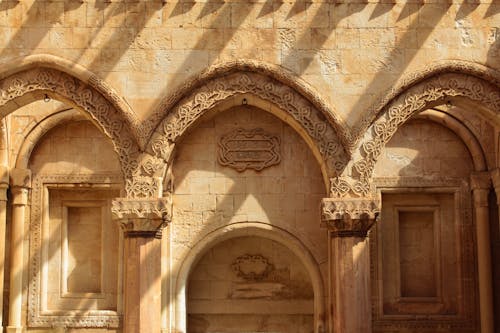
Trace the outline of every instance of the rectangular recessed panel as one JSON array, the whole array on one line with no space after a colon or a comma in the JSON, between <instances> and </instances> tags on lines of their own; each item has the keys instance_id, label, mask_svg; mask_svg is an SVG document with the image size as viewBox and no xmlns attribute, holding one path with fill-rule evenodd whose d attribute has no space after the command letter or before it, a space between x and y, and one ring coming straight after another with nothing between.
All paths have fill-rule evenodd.
<instances>
[{"instance_id":1,"label":"rectangular recessed panel","mask_svg":"<svg viewBox=\"0 0 500 333\"><path fill-rule=\"evenodd\" d=\"M67 292L74 293L101 293L101 239L102 235L101 220L102 207L67 207L67 252Z\"/></svg>"},{"instance_id":2,"label":"rectangular recessed panel","mask_svg":"<svg viewBox=\"0 0 500 333\"><path fill-rule=\"evenodd\" d=\"M434 213L431 211L399 211L399 242L400 264L400 285L402 297L437 297L436 276L435 268L436 266L434 233Z\"/></svg>"}]
</instances>

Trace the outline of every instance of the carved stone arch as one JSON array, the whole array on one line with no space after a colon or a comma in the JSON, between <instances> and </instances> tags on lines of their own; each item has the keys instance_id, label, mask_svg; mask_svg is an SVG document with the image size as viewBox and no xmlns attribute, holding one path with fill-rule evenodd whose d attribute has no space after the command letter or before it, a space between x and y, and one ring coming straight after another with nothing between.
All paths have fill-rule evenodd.
<instances>
[{"instance_id":1,"label":"carved stone arch","mask_svg":"<svg viewBox=\"0 0 500 333\"><path fill-rule=\"evenodd\" d=\"M375 165L386 144L400 127L409 119L420 112L445 102L450 99L465 99L482 106L497 116L500 109L500 80L495 79L489 72L482 76L446 71L442 71L428 77L414 84L399 94L382 108L377 117L365 132L353 154L353 165L348 171L351 177L341 177L333 180L331 186L331 196L343 196L348 194L354 196L367 196L370 192L370 182Z\"/></svg>"},{"instance_id":2,"label":"carved stone arch","mask_svg":"<svg viewBox=\"0 0 500 333\"><path fill-rule=\"evenodd\" d=\"M353 127L351 139L349 146L354 150L368 128L384 111L390 103L413 86L436 76L449 73L453 73L466 75L478 78L490 83L496 86L500 86L500 72L496 70L477 63L460 60L446 60L433 63L422 68L405 76L392 88L388 91L384 92L370 108L364 112L361 120Z\"/></svg>"},{"instance_id":3,"label":"carved stone arch","mask_svg":"<svg viewBox=\"0 0 500 333\"><path fill-rule=\"evenodd\" d=\"M124 177L128 181L137 171L137 159L139 155L139 148L129 110L122 109L119 97L99 78L80 69L73 72L72 67L68 66L67 62L55 57L32 57L18 65L13 65L0 74L0 115L4 116L17 108L34 100L42 98L46 94L51 97L69 104L77 109L86 112L102 131L112 142L119 159Z\"/></svg>"},{"instance_id":4,"label":"carved stone arch","mask_svg":"<svg viewBox=\"0 0 500 333\"><path fill-rule=\"evenodd\" d=\"M243 236L257 236L275 241L285 246L300 259L309 274L314 293L314 333L324 332L326 325L326 321L327 315L325 307L325 286L318 263L309 250L301 241L292 234L285 230L265 223L255 222L237 222L219 228L209 233L199 240L181 260L180 266L177 269L177 273L172 284L174 288L175 298L174 310L175 316L174 322L176 331L182 332L186 333L186 288L190 272L195 267L196 263L206 251L215 245L226 240Z\"/></svg>"},{"instance_id":5,"label":"carved stone arch","mask_svg":"<svg viewBox=\"0 0 500 333\"><path fill-rule=\"evenodd\" d=\"M192 125L206 113L226 102L242 96L252 96L257 100L268 103L284 113L280 118L290 123L294 128L301 127L300 133L313 148L318 151L321 159L320 163L326 171L327 177L338 175L343 171L349 159L345 146L347 129L343 125L317 96L313 98L302 90L297 88L297 83L291 84L291 78L282 71L277 74L269 75L272 69L247 66L242 63L236 63L212 73L203 80L190 85L191 90L182 89L183 95L176 94L174 98L162 103L163 110L162 114L167 113L154 132L147 146L146 151L153 156L154 163L151 158L143 169L148 169L151 176L156 170L150 166L160 160L169 161L174 145L186 132ZM263 110L273 113L273 107L268 107Z\"/></svg>"}]
</instances>

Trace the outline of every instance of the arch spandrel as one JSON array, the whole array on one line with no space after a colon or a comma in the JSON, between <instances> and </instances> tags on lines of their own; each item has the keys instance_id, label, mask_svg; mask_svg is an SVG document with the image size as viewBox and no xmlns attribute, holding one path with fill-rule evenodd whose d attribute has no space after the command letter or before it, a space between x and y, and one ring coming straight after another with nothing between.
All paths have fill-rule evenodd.
<instances>
[{"instance_id":1,"label":"arch spandrel","mask_svg":"<svg viewBox=\"0 0 500 333\"><path fill-rule=\"evenodd\" d=\"M308 99L295 89L269 76L254 72L240 71L214 78L193 90L171 107L168 113L160 123L153 134L147 147L147 152L157 159L169 161L171 153L176 142L206 113L233 98L240 96L253 96L258 99L269 103L285 115L276 115L282 119L288 118L295 128L299 127L302 136L306 136L306 142L312 144L312 149L318 151L322 160L320 164L324 165L328 177L340 174L347 164L349 157L344 145L345 139L345 130L340 123L332 123L330 118L325 115L326 110L321 111ZM150 173L155 171L150 169Z\"/></svg>"},{"instance_id":2,"label":"arch spandrel","mask_svg":"<svg viewBox=\"0 0 500 333\"><path fill-rule=\"evenodd\" d=\"M499 81L488 72L481 76L476 73L471 74L466 71L460 73L453 71L446 71L442 70L419 81L397 95L380 110L373 121L359 141L353 155L352 167L348 170L352 176L349 182L344 178L336 178L336 184L332 183L331 190L334 196L364 196L369 195L371 178L376 163L385 146L399 128L410 118L420 112L449 100L465 99L481 106L493 113L500 111L500 96ZM473 67L469 72L477 68ZM459 66L456 70L463 68Z\"/></svg>"}]
</instances>

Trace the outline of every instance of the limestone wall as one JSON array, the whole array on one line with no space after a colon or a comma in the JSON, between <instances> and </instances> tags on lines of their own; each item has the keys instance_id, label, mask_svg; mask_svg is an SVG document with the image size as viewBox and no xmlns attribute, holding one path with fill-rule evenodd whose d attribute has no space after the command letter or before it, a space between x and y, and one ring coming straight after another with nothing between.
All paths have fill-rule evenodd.
<instances>
[{"instance_id":1,"label":"limestone wall","mask_svg":"<svg viewBox=\"0 0 500 333\"><path fill-rule=\"evenodd\" d=\"M82 65L101 77L129 102L136 114L141 118L147 117L164 96L173 92L189 78L211 65L241 59L252 59L282 66L309 83L337 114L349 124L354 124L379 95L396 85L397 80L438 60L458 59L476 62L498 69L499 5L494 1L484 0L472 3L465 1L397 1L390 3L375 1L338 2L322 1L226 1L166 2L157 0L124 2L118 1L31 1L2 1L1 16L0 62L6 64L31 54L52 54Z\"/></svg>"},{"instance_id":2,"label":"limestone wall","mask_svg":"<svg viewBox=\"0 0 500 333\"><path fill-rule=\"evenodd\" d=\"M187 258L199 255L197 245L219 229L235 223L255 222L270 226L268 233L272 234L273 227L283 231L302 245L307 255L311 255L314 267L323 273L323 281L326 281L328 254L327 231L321 228L318 205L325 192L325 188L318 163L303 140L293 129L271 114L253 107L239 106L223 112L203 122L195 129L178 145L172 169L173 185L173 213L170 236L171 242L171 277L174 282L174 293L182 291L179 287L186 283L187 276L177 277L180 270L190 270ZM260 171L249 169L241 172L229 166L224 166L217 160L221 151L220 138L240 128L249 130L259 128L279 138L279 149L280 163L269 166ZM316 285L316 302L323 303L324 285ZM176 311L184 312L186 305L181 302Z\"/></svg>"}]
</instances>

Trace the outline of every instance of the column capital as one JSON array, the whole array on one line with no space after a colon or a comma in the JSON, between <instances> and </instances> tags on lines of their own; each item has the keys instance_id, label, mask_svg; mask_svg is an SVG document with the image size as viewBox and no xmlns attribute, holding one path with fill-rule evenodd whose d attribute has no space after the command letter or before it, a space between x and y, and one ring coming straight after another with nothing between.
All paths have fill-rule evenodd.
<instances>
[{"instance_id":1,"label":"column capital","mask_svg":"<svg viewBox=\"0 0 500 333\"><path fill-rule=\"evenodd\" d=\"M474 190L488 190L490 187L492 183L492 176L489 172L485 171L483 172L476 172L472 173L470 179L471 189Z\"/></svg>"},{"instance_id":2,"label":"column capital","mask_svg":"<svg viewBox=\"0 0 500 333\"><path fill-rule=\"evenodd\" d=\"M500 190L500 168L496 168L490 172L491 176L492 183L495 189Z\"/></svg>"},{"instance_id":3,"label":"column capital","mask_svg":"<svg viewBox=\"0 0 500 333\"><path fill-rule=\"evenodd\" d=\"M380 212L380 200L372 198L324 198L321 205L322 225L327 227L334 237L366 237L367 233L376 220Z\"/></svg>"},{"instance_id":4,"label":"column capital","mask_svg":"<svg viewBox=\"0 0 500 333\"><path fill-rule=\"evenodd\" d=\"M31 170L27 169L26 169L15 168L10 171L10 182L12 186L12 187L31 188Z\"/></svg>"},{"instance_id":5,"label":"column capital","mask_svg":"<svg viewBox=\"0 0 500 333\"><path fill-rule=\"evenodd\" d=\"M135 198L117 198L112 201L112 211L113 219L117 220L124 231L126 237L161 237L161 233L163 229L171 220L171 197L156 198L154 199L146 198L137 199Z\"/></svg>"}]
</instances>

